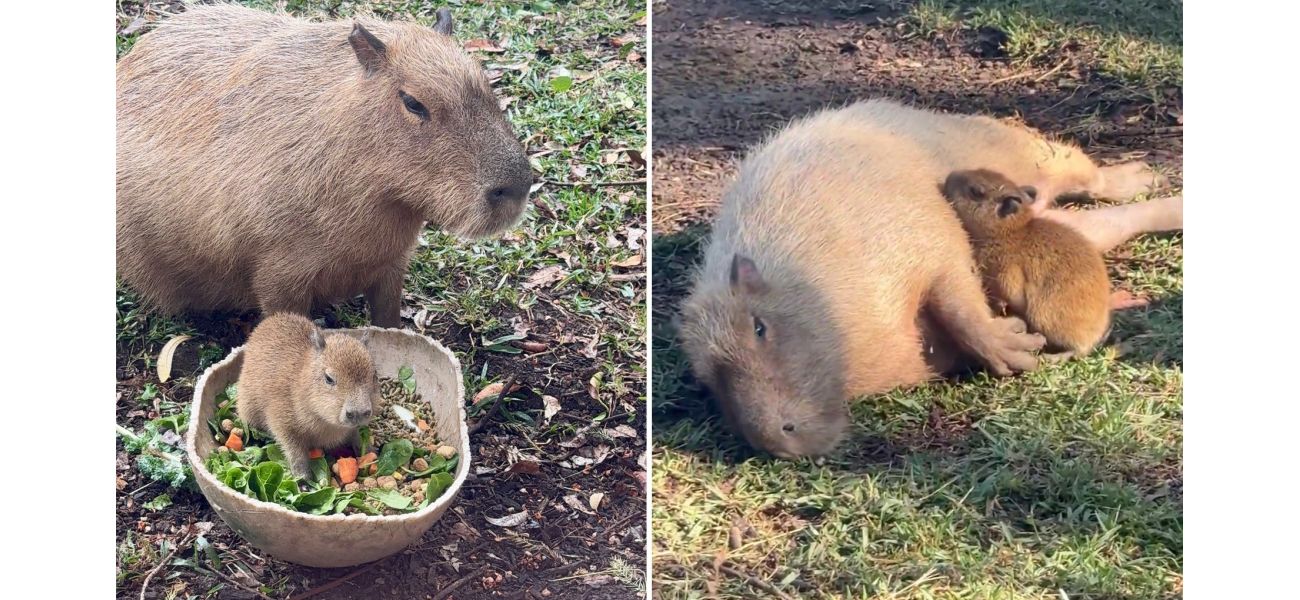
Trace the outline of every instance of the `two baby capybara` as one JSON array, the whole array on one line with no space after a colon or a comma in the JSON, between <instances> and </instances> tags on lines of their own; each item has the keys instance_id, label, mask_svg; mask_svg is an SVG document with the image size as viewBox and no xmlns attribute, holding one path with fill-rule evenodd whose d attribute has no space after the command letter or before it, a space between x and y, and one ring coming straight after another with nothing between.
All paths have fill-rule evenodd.
<instances>
[{"instance_id":1,"label":"two baby capybara","mask_svg":"<svg viewBox=\"0 0 1300 600\"><path fill-rule=\"evenodd\" d=\"M1181 228L1181 197L1082 212L1049 210L1052 199L1069 193L1123 199L1152 190L1161 180L1142 162L1099 167L1077 147L1048 140L1033 131L985 117L944 114L871 99L797 121L750 153L726 192L695 282L682 308L679 338L696 377L713 392L726 422L754 446L780 457L826 454L838 444L848 428L848 399L914 384L964 368L971 358L998 376L1035 368L1047 339L1018 318L994 316L974 260L971 238L940 188L952 172L986 168L1036 190L1035 217L1069 225L1099 253L1141 232Z\"/></svg>"},{"instance_id":2,"label":"two baby capybara","mask_svg":"<svg viewBox=\"0 0 1300 600\"><path fill-rule=\"evenodd\" d=\"M374 20L315 22L229 5L193 6L142 37L117 66L117 261L119 276L154 306L168 312L259 309L264 315L283 310L306 315L313 306L364 294L376 326L398 327L403 274L424 223L465 236L488 236L512 227L522 213L533 178L525 152L503 114L480 66L463 52L451 34L451 16L443 8L434 26Z\"/></svg>"}]
</instances>

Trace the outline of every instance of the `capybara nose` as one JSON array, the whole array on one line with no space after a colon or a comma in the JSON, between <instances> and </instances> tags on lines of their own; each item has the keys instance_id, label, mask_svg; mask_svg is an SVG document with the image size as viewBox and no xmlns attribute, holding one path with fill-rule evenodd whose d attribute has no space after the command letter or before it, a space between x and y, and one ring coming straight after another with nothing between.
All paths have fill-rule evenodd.
<instances>
[{"instance_id":1,"label":"capybara nose","mask_svg":"<svg viewBox=\"0 0 1300 600\"><path fill-rule=\"evenodd\" d=\"M359 424L367 422L372 415L372 410L357 410L359 411L349 410L345 412L345 416L350 423Z\"/></svg>"},{"instance_id":2,"label":"capybara nose","mask_svg":"<svg viewBox=\"0 0 1300 600\"><path fill-rule=\"evenodd\" d=\"M492 205L514 204L523 202L527 195L532 183L531 177L525 179L522 178L515 182L494 187L489 190L486 195L486 200Z\"/></svg>"}]
</instances>

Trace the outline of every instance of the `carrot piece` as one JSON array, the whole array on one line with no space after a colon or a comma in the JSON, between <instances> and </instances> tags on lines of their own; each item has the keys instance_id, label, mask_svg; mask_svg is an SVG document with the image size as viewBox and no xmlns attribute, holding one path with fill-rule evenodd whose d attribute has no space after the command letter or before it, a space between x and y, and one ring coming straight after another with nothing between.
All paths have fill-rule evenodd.
<instances>
[{"instance_id":1,"label":"carrot piece","mask_svg":"<svg viewBox=\"0 0 1300 600\"><path fill-rule=\"evenodd\" d=\"M357 459L349 457L347 458L339 458L336 462L338 469L339 481L344 485L355 482L358 475L358 466Z\"/></svg>"},{"instance_id":2,"label":"carrot piece","mask_svg":"<svg viewBox=\"0 0 1300 600\"><path fill-rule=\"evenodd\" d=\"M374 452L368 452L359 458L358 461L359 466L365 467L366 466L370 466L377 462L377 454Z\"/></svg>"},{"instance_id":3,"label":"carrot piece","mask_svg":"<svg viewBox=\"0 0 1300 600\"><path fill-rule=\"evenodd\" d=\"M310 449L309 452L309 458L314 459L323 457L324 453L322 449Z\"/></svg>"},{"instance_id":4,"label":"carrot piece","mask_svg":"<svg viewBox=\"0 0 1300 600\"><path fill-rule=\"evenodd\" d=\"M232 431L224 446L231 450L236 452L244 450L243 439L236 433Z\"/></svg>"}]
</instances>

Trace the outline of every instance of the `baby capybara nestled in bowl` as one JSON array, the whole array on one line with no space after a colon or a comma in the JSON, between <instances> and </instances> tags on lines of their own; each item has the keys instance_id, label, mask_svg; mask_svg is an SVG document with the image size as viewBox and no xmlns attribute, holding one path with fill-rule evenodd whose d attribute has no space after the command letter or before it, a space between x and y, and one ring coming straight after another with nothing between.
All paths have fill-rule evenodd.
<instances>
[{"instance_id":1,"label":"baby capybara nestled in bowl","mask_svg":"<svg viewBox=\"0 0 1300 600\"><path fill-rule=\"evenodd\" d=\"M402 281L410 253L425 222L466 237L490 236L511 227L521 216L532 180L529 162L477 63L451 37L451 18L444 8L434 26L373 20L314 22L229 5L195 6L144 35L117 65L117 259L119 276L162 311L255 309L307 313L311 307L364 293L375 325L398 326Z\"/></svg>"}]
</instances>

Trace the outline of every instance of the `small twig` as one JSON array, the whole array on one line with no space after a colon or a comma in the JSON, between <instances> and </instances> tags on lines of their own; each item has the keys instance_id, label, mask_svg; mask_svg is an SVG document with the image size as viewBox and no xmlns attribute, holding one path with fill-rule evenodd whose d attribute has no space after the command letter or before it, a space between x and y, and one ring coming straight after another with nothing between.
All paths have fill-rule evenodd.
<instances>
[{"instance_id":1,"label":"small twig","mask_svg":"<svg viewBox=\"0 0 1300 600\"><path fill-rule=\"evenodd\" d=\"M1069 60L1070 59L1066 58L1055 67L1047 72L1034 79L1034 82L1040 82L1044 80L1054 74L1060 70L1066 65Z\"/></svg>"},{"instance_id":2,"label":"small twig","mask_svg":"<svg viewBox=\"0 0 1300 600\"><path fill-rule=\"evenodd\" d=\"M489 566L487 565L481 565L479 568L457 580L434 596L432 600L443 600L449 596L454 591L484 570Z\"/></svg>"},{"instance_id":3,"label":"small twig","mask_svg":"<svg viewBox=\"0 0 1300 600\"><path fill-rule=\"evenodd\" d=\"M570 182L550 180L543 180L544 184L571 187L582 187L586 186L591 187L645 185L647 180L643 178L644 179L621 181L589 182Z\"/></svg>"},{"instance_id":4,"label":"small twig","mask_svg":"<svg viewBox=\"0 0 1300 600\"><path fill-rule=\"evenodd\" d=\"M140 595L140 599L144 600L148 585L153 577L176 553L180 547L188 543L191 536L187 534L181 541L175 544L171 550L145 577L142 583Z\"/></svg>"},{"instance_id":5,"label":"small twig","mask_svg":"<svg viewBox=\"0 0 1300 600\"><path fill-rule=\"evenodd\" d=\"M468 436L473 436L483 429L495 416L499 412L505 397L511 390L514 384L517 375L512 373L507 379L495 402L488 412L478 419L468 432Z\"/></svg>"},{"instance_id":6,"label":"small twig","mask_svg":"<svg viewBox=\"0 0 1300 600\"><path fill-rule=\"evenodd\" d=\"M793 600L790 596L769 583L724 564L719 566L720 570L734 577L745 579L748 583L773 595L783 600Z\"/></svg>"},{"instance_id":7,"label":"small twig","mask_svg":"<svg viewBox=\"0 0 1300 600\"><path fill-rule=\"evenodd\" d=\"M373 562L356 569L349 573L324 584L305 591L301 594L292 597L290 600L303 600L327 591L341 585L373 567L377 562Z\"/></svg>"},{"instance_id":8,"label":"small twig","mask_svg":"<svg viewBox=\"0 0 1300 600\"><path fill-rule=\"evenodd\" d=\"M537 574L539 578L547 578L554 575L567 574L567 572L587 561L585 559L581 559L557 567L553 567L542 571Z\"/></svg>"},{"instance_id":9,"label":"small twig","mask_svg":"<svg viewBox=\"0 0 1300 600\"><path fill-rule=\"evenodd\" d=\"M207 569L207 571L215 574L229 584L234 586L246 592L254 594L264 600L276 600L258 590L247 586L240 583L230 576L216 569Z\"/></svg>"},{"instance_id":10,"label":"small twig","mask_svg":"<svg viewBox=\"0 0 1300 600\"><path fill-rule=\"evenodd\" d=\"M995 80L985 85L986 88L1000 84L1028 77L1034 74L1032 71L1025 71ZM1034 79L1035 82L1039 82L1055 73L1064 67L1070 59L1067 57L1056 66L1047 72Z\"/></svg>"}]
</instances>

